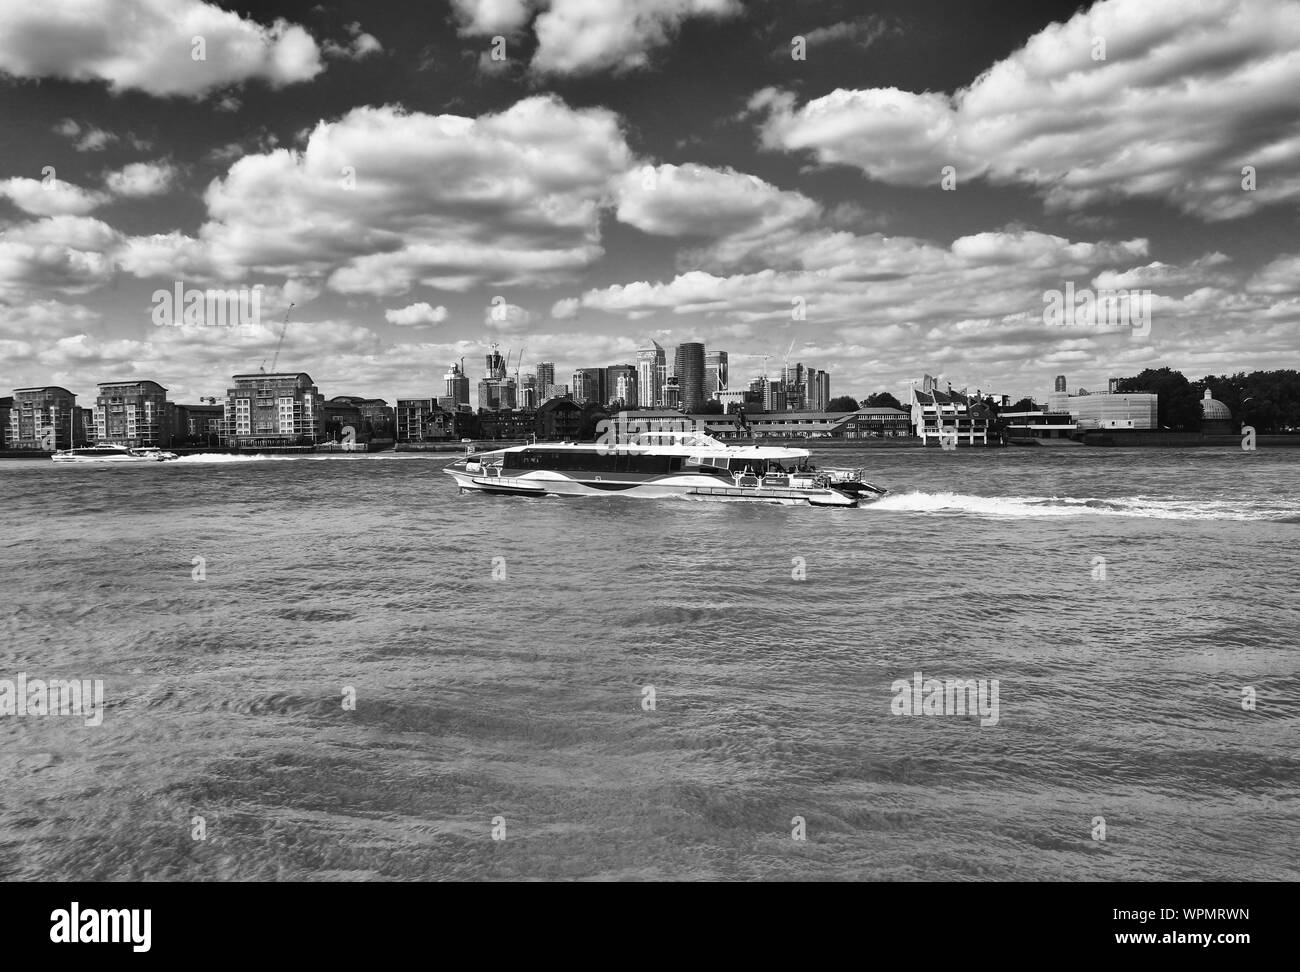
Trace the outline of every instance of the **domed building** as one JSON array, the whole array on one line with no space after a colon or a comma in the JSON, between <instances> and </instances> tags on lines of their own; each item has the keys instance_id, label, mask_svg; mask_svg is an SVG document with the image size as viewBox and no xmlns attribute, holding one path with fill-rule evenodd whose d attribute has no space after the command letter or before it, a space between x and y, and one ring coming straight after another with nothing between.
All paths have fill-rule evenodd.
<instances>
[{"instance_id":1,"label":"domed building","mask_svg":"<svg viewBox=\"0 0 1300 972\"><path fill-rule=\"evenodd\" d=\"M1207 387L1200 405L1202 413L1201 431L1205 434L1220 435L1230 435L1234 433L1232 415L1230 409L1226 405L1212 397L1211 392Z\"/></svg>"}]
</instances>

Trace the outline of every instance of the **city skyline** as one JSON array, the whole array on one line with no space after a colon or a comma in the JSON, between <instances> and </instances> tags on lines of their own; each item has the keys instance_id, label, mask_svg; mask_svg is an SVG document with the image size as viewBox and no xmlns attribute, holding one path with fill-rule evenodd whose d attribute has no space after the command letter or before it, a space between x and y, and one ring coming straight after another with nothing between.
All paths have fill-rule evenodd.
<instances>
[{"instance_id":1,"label":"city skyline","mask_svg":"<svg viewBox=\"0 0 1300 972\"><path fill-rule=\"evenodd\" d=\"M91 381L154 378L185 400L219 394L224 376L252 371L274 354L292 302L279 362L328 386L380 397L427 394L453 360L479 358L493 341L555 364L560 373L632 362L651 339L668 348L690 341L731 351L733 384L747 355L779 357L793 340L802 359L823 362L836 389L899 394L925 369L1024 396L1064 369L1089 388L1163 363L1192 374L1221 374L1293 363L1300 353L1300 249L1295 228L1300 156L1300 7L1277 0L1220 0L1192 11L1168 0L998 5L879 4L869 15L830 0L798 7L727 0L669 5L646 19L592 9L608 43L593 48L572 0L538 13L532 4L458 1L429 8L427 30L411 28L406 11L345 3L327 9L284 5L285 28L272 29L276 6L212 20L201 60L183 13L217 10L196 0L151 10L150 36L137 39L106 0L92 0L80 15L90 30L66 44L53 8L11 5L0 12L0 105L12 134L0 186L0 381L7 387L53 384L87 395ZM260 290L259 322L248 327L158 326L158 295L207 288ZM1089 290L1146 294L1146 328L1047 324L1048 294ZM1162 23L1160 46L1141 43L1145 23Z\"/></svg>"}]
</instances>

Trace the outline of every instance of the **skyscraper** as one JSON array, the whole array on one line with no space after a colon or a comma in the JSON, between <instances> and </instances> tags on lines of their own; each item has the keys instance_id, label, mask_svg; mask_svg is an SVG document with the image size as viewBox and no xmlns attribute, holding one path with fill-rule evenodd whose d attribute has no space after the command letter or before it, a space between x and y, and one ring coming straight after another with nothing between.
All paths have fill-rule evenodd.
<instances>
[{"instance_id":1,"label":"skyscraper","mask_svg":"<svg viewBox=\"0 0 1300 972\"><path fill-rule=\"evenodd\" d=\"M728 353L724 351L711 350L706 352L704 358L705 379L704 388L704 399L709 400L716 399L718 391L728 391Z\"/></svg>"},{"instance_id":2,"label":"skyscraper","mask_svg":"<svg viewBox=\"0 0 1300 972\"><path fill-rule=\"evenodd\" d=\"M462 407L468 408L470 403L470 386L468 377L461 369L458 363L453 363L451 370L444 375L446 386L446 392L445 397L451 400L454 410L458 410Z\"/></svg>"},{"instance_id":3,"label":"skyscraper","mask_svg":"<svg viewBox=\"0 0 1300 972\"><path fill-rule=\"evenodd\" d=\"M630 364L608 366L605 370L606 380L606 404L617 402L621 408L635 408L639 402L638 392L637 367Z\"/></svg>"},{"instance_id":4,"label":"skyscraper","mask_svg":"<svg viewBox=\"0 0 1300 972\"><path fill-rule=\"evenodd\" d=\"M542 362L537 365L537 385L539 398L543 402L549 395L549 388L555 384L555 367L553 362Z\"/></svg>"},{"instance_id":5,"label":"skyscraper","mask_svg":"<svg viewBox=\"0 0 1300 972\"><path fill-rule=\"evenodd\" d=\"M680 397L680 409L688 414L700 411L705 400L704 365L705 348L703 344L695 342L687 342L677 346L675 358L675 371Z\"/></svg>"},{"instance_id":6,"label":"skyscraper","mask_svg":"<svg viewBox=\"0 0 1300 972\"><path fill-rule=\"evenodd\" d=\"M516 386L513 378L501 377L486 377L480 380L478 387L478 407L480 411L489 411L512 410L517 407L516 394Z\"/></svg>"},{"instance_id":7,"label":"skyscraper","mask_svg":"<svg viewBox=\"0 0 1300 972\"><path fill-rule=\"evenodd\" d=\"M830 377L827 372L817 369L809 368L805 374L805 390L802 408L811 411L824 411L828 408L831 396L830 391Z\"/></svg>"},{"instance_id":8,"label":"skyscraper","mask_svg":"<svg viewBox=\"0 0 1300 972\"><path fill-rule=\"evenodd\" d=\"M642 408L656 408L663 406L663 389L665 378L666 364L664 348L652 340L652 349L638 350L636 358L638 393L638 405Z\"/></svg>"},{"instance_id":9,"label":"skyscraper","mask_svg":"<svg viewBox=\"0 0 1300 972\"><path fill-rule=\"evenodd\" d=\"M604 373L599 369L578 369L573 372L572 385L573 397L578 403L600 402L600 386L604 383L600 380Z\"/></svg>"}]
</instances>

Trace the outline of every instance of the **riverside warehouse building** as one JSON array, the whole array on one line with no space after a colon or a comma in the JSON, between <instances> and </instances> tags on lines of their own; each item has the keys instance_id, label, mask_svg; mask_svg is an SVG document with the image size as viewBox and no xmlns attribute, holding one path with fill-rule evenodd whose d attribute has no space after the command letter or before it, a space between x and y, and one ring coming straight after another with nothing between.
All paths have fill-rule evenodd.
<instances>
[{"instance_id":1,"label":"riverside warehouse building","mask_svg":"<svg viewBox=\"0 0 1300 972\"><path fill-rule=\"evenodd\" d=\"M685 423L685 428L703 430L717 439L788 439L817 438L850 439L905 437L911 434L910 415L899 409L879 407L847 412L779 412L743 415L729 414L684 413L669 409L621 411L612 417L619 435L633 435L639 432L680 427L668 423Z\"/></svg>"}]
</instances>

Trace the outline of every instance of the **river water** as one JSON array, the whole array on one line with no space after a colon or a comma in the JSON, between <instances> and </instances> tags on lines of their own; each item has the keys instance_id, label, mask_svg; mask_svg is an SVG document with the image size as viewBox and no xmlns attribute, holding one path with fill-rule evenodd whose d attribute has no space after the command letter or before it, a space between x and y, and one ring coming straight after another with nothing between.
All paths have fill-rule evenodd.
<instances>
[{"instance_id":1,"label":"river water","mask_svg":"<svg viewBox=\"0 0 1300 972\"><path fill-rule=\"evenodd\" d=\"M103 680L102 722L72 714L0 714L0 877L7 879L1030 879L1103 880L1300 879L1300 489L1300 451L1047 449L827 451L821 463L861 465L893 494L867 508L840 510L604 497L565 500L458 495L438 456L277 458L189 457L165 465L69 467L36 461L0 461L0 678ZM909 714L916 676L997 683L997 713Z\"/></svg>"}]
</instances>

